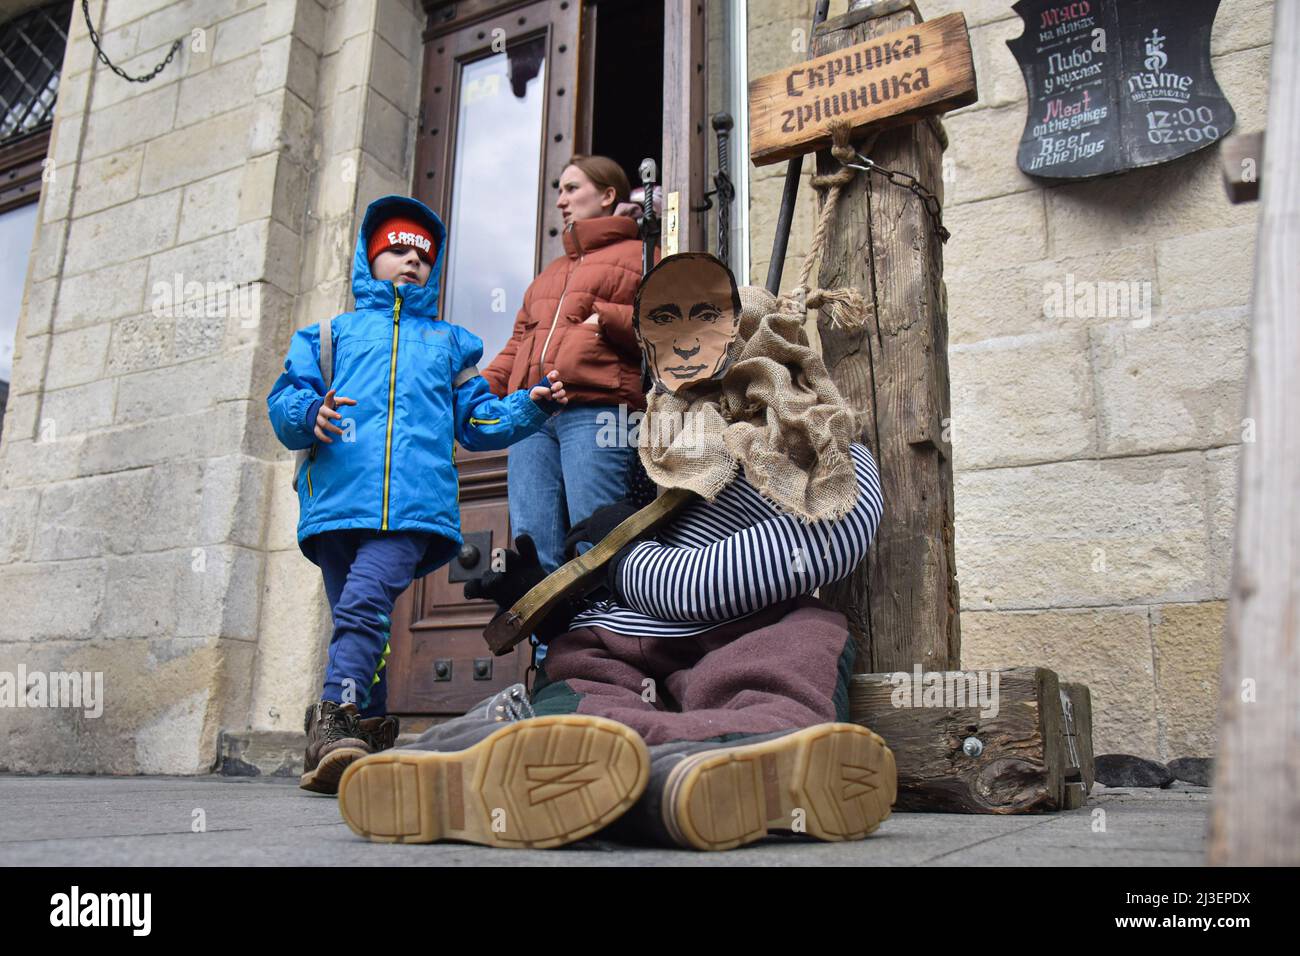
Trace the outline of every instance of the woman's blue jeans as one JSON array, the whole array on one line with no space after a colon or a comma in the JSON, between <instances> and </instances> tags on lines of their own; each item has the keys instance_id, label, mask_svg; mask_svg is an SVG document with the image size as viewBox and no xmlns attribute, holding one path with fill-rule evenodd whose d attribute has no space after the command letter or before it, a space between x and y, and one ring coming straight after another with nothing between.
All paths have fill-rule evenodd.
<instances>
[{"instance_id":1,"label":"woman's blue jeans","mask_svg":"<svg viewBox=\"0 0 1300 956\"><path fill-rule=\"evenodd\" d=\"M567 408L550 418L537 432L510 447L508 469L509 509L512 535L530 534L536 545L540 561L548 574L564 563L563 542L569 528L601 507L627 496L627 474L631 456L636 453L635 443L620 426L619 405L584 405Z\"/></svg>"}]
</instances>

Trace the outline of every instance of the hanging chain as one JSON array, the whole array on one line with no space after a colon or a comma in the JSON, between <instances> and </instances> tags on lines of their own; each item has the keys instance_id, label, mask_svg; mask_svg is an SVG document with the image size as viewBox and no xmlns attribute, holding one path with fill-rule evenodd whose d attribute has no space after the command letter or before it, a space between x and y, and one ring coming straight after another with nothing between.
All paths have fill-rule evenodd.
<instances>
[{"instance_id":1,"label":"hanging chain","mask_svg":"<svg viewBox=\"0 0 1300 956\"><path fill-rule=\"evenodd\" d=\"M88 0L82 0L82 8L91 41L96 50L98 59L120 77L130 82L148 82L157 76L172 60L183 44L181 39L175 40L165 58L148 74L136 77L130 76L122 69L110 61L100 45L100 37L92 24L88 7Z\"/></svg>"},{"instance_id":2,"label":"hanging chain","mask_svg":"<svg viewBox=\"0 0 1300 956\"><path fill-rule=\"evenodd\" d=\"M907 189L917 196L932 219L941 241L946 243L950 237L950 233L942 223L941 205L936 196L922 185L916 177L904 172L886 169L861 153L854 151L858 163L844 163L845 166L878 174L894 185Z\"/></svg>"}]
</instances>

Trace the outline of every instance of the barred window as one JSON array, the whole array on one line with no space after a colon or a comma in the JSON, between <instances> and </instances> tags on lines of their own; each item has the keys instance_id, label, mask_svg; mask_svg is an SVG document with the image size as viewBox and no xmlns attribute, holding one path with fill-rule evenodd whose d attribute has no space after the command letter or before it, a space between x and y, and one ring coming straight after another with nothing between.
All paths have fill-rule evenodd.
<instances>
[{"instance_id":1,"label":"barred window","mask_svg":"<svg viewBox=\"0 0 1300 956\"><path fill-rule=\"evenodd\" d=\"M60 0L25 12L0 25L0 145L47 127L52 120L72 5L71 0Z\"/></svg>"}]
</instances>

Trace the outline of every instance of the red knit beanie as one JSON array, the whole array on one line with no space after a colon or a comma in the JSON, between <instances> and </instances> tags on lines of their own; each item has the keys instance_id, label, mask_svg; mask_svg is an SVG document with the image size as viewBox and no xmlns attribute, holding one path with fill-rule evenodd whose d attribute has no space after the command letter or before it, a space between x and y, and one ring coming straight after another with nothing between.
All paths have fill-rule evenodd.
<instances>
[{"instance_id":1,"label":"red knit beanie","mask_svg":"<svg viewBox=\"0 0 1300 956\"><path fill-rule=\"evenodd\" d=\"M386 219L373 229L368 241L368 259L372 262L379 253L391 247L400 245L413 247L424 260L432 264L437 252L433 237L429 229L418 221L405 217L396 216Z\"/></svg>"}]
</instances>

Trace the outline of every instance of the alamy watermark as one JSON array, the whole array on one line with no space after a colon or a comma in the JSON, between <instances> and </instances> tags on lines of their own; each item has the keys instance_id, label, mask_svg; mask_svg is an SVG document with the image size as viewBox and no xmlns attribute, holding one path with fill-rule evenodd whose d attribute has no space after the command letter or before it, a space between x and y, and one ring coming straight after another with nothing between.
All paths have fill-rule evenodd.
<instances>
[{"instance_id":1,"label":"alamy watermark","mask_svg":"<svg viewBox=\"0 0 1300 956\"><path fill-rule=\"evenodd\" d=\"M242 327L251 328L256 326L261 310L261 283L237 283L226 281L185 281L183 274L175 273L171 282L161 281L155 282L151 291L152 296L151 311L155 318L179 317L192 318L239 318Z\"/></svg>"},{"instance_id":2,"label":"alamy watermark","mask_svg":"<svg viewBox=\"0 0 1300 956\"><path fill-rule=\"evenodd\" d=\"M1043 313L1046 318L1131 319L1134 326L1143 328L1150 325L1152 313L1152 282L1146 281L1076 280L1074 273L1066 273L1064 282L1050 281L1043 284Z\"/></svg>"},{"instance_id":3,"label":"alamy watermark","mask_svg":"<svg viewBox=\"0 0 1300 956\"><path fill-rule=\"evenodd\" d=\"M892 706L899 709L928 707L959 708L979 707L981 718L988 719L997 716L999 709L999 694L1000 676L998 671L940 671L924 672L918 663L911 672L895 672L890 675Z\"/></svg>"},{"instance_id":4,"label":"alamy watermark","mask_svg":"<svg viewBox=\"0 0 1300 956\"><path fill-rule=\"evenodd\" d=\"M0 708L80 708L87 718L99 718L103 712L104 672L57 672L27 671L25 665L20 664L16 673L0 670Z\"/></svg>"}]
</instances>

